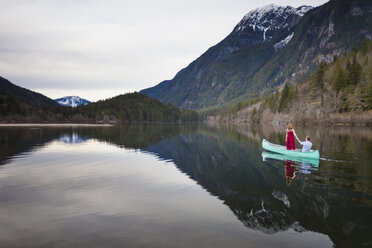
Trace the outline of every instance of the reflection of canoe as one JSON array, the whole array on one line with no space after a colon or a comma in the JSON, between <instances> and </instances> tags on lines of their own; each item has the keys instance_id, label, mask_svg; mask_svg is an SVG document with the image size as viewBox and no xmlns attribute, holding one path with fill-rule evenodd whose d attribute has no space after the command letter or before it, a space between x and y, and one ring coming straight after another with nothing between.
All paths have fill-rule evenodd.
<instances>
[{"instance_id":1,"label":"reflection of canoe","mask_svg":"<svg viewBox=\"0 0 372 248\"><path fill-rule=\"evenodd\" d=\"M318 167L319 165L319 159L304 158L300 158L291 156L286 156L288 155L273 153L263 151L262 154L263 161L264 161L268 158L273 159L284 161L290 160L302 164L309 164L314 167Z\"/></svg>"},{"instance_id":2,"label":"reflection of canoe","mask_svg":"<svg viewBox=\"0 0 372 248\"><path fill-rule=\"evenodd\" d=\"M283 154L288 156L302 158L306 158L319 159L319 151L317 150L313 150L309 152L302 152L298 150L287 150L285 146L283 146L271 143L263 139L262 143L262 147L266 150L277 153Z\"/></svg>"}]
</instances>

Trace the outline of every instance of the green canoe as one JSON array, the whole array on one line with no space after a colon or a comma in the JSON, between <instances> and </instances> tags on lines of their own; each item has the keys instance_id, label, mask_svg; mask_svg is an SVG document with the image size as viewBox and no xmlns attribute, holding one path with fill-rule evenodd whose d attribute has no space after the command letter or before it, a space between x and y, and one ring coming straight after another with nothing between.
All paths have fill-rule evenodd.
<instances>
[{"instance_id":1,"label":"green canoe","mask_svg":"<svg viewBox=\"0 0 372 248\"><path fill-rule=\"evenodd\" d=\"M309 152L301 152L301 150L287 150L285 146L283 146L271 143L264 139L263 138L262 145L263 149L273 152L290 156L300 158L304 158L319 159L319 151L317 150L312 150Z\"/></svg>"},{"instance_id":2,"label":"green canoe","mask_svg":"<svg viewBox=\"0 0 372 248\"><path fill-rule=\"evenodd\" d=\"M305 158L300 158L286 155L282 154L267 152L263 151L262 153L262 157L263 161L266 161L268 159L273 159L277 160L286 161L290 160L296 162L300 164L307 164L311 165L312 168L310 169L314 169L313 167L317 168L319 165L319 159Z\"/></svg>"}]
</instances>

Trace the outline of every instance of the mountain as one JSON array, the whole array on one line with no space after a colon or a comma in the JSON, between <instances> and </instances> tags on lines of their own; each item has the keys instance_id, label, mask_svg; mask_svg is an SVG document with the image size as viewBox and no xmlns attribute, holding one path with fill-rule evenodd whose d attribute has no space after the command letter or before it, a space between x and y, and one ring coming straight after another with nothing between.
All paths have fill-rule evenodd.
<instances>
[{"instance_id":1,"label":"mountain","mask_svg":"<svg viewBox=\"0 0 372 248\"><path fill-rule=\"evenodd\" d=\"M205 80L203 78L206 73L212 70L219 62L223 61L233 53L244 47L263 43L272 39L272 37L277 35L286 29L291 29L311 7L309 6L303 6L298 8L288 7L282 7L274 5L269 5L260 9L256 9L250 12L241 20L230 34L222 41L208 50L196 60L187 67L179 72L173 79L164 81L154 87L140 91L151 97L156 98L164 102L169 102L179 106L193 108L198 108L208 104L203 103L197 104L204 99L196 99L202 96L205 91L203 84ZM210 86L218 91L224 87L213 80L205 86ZM205 94L209 98L209 93Z\"/></svg>"},{"instance_id":2,"label":"mountain","mask_svg":"<svg viewBox=\"0 0 372 248\"><path fill-rule=\"evenodd\" d=\"M8 80L2 77L0 77L0 89L2 92L2 94L8 94L19 97L21 99L31 104L38 105L48 105L53 106L57 105L53 100L39 93L20 87L12 83Z\"/></svg>"},{"instance_id":3,"label":"mountain","mask_svg":"<svg viewBox=\"0 0 372 248\"><path fill-rule=\"evenodd\" d=\"M72 108L63 107L52 100L38 93L22 88L11 83L4 78L0 78L0 122L9 123L38 123L42 122L57 123L108 123L151 122L198 122L198 114L193 111L178 108L169 104L165 104L155 99L150 98L145 95L136 92L121 95L108 99ZM78 100L85 100L77 97L66 97L65 102L69 100L71 104L76 104Z\"/></svg>"},{"instance_id":4,"label":"mountain","mask_svg":"<svg viewBox=\"0 0 372 248\"><path fill-rule=\"evenodd\" d=\"M180 71L172 80L165 81L153 87L140 91L151 97L156 98L163 102L169 102L180 107L198 109L250 99L273 92L278 87L286 82L294 84L308 78L311 73L315 71L321 62L331 62L335 56L339 56L350 50L354 46L358 46L362 40L372 38L372 0L333 0L319 7L315 8L304 6L298 8L270 5L249 12L225 39L207 51L188 66Z\"/></svg>"},{"instance_id":5,"label":"mountain","mask_svg":"<svg viewBox=\"0 0 372 248\"><path fill-rule=\"evenodd\" d=\"M64 96L66 97L59 98L54 100L54 101L63 106L77 107L78 106L85 105L92 102L85 99L81 98L78 96Z\"/></svg>"},{"instance_id":6,"label":"mountain","mask_svg":"<svg viewBox=\"0 0 372 248\"><path fill-rule=\"evenodd\" d=\"M231 106L219 109L215 108L203 112L209 122L245 123L250 122L255 123L259 122L268 123L316 123L339 124L368 125L372 125L372 40L364 40L359 48L354 48L343 56L339 57L329 64L322 63L309 79L293 86L285 84L282 91L271 94L264 97L236 103Z\"/></svg>"}]
</instances>

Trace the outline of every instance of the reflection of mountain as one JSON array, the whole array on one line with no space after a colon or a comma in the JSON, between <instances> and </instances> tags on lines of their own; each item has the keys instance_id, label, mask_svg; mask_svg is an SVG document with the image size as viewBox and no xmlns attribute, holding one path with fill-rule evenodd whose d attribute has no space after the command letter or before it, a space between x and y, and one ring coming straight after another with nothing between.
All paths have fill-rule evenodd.
<instances>
[{"instance_id":1,"label":"reflection of mountain","mask_svg":"<svg viewBox=\"0 0 372 248\"><path fill-rule=\"evenodd\" d=\"M172 159L180 170L186 173L212 194L217 196L227 204L237 217L248 227L267 233L273 233L293 229L300 232L307 230L328 234L337 246L361 246L369 237L370 224L368 220L371 216L371 208L357 201L366 197L346 190L332 188L316 182L319 174L314 176L315 180L306 177L296 178L290 188L285 185L284 162L273 161L263 164L261 160L260 147L235 133L230 134L206 130L201 131L178 136L170 140L165 140L154 146L150 146L147 150L152 152L165 159Z\"/></svg>"},{"instance_id":2,"label":"reflection of mountain","mask_svg":"<svg viewBox=\"0 0 372 248\"><path fill-rule=\"evenodd\" d=\"M62 129L51 129L29 128L11 128L5 127L0 129L0 143L1 147L0 152L0 164L4 164L10 158L14 155L21 153L28 152L36 147L45 145L45 143L49 142L55 139L59 136Z\"/></svg>"},{"instance_id":3,"label":"reflection of mountain","mask_svg":"<svg viewBox=\"0 0 372 248\"><path fill-rule=\"evenodd\" d=\"M80 137L77 133L74 133L70 134L62 134L58 139L58 140L68 144L78 144L86 142L88 139L88 138L81 136Z\"/></svg>"},{"instance_id":4,"label":"reflection of mountain","mask_svg":"<svg viewBox=\"0 0 372 248\"><path fill-rule=\"evenodd\" d=\"M270 234L291 229L300 232L307 230L327 234L338 247L361 247L371 239L369 235L371 214L371 204L367 194L355 192L346 187L351 180L356 184L361 184L357 177L351 179L345 178L345 174L328 174L322 171L324 164L321 160L320 170L312 172L311 177L304 175L298 174L290 187L286 187L285 180L284 162L271 160L263 164L259 142L238 133L233 130L226 130L185 126L146 125L144 126L131 126L90 128L84 127L66 129L62 128L22 129L4 129L0 133L0 142L8 145L0 150L0 164L5 159L21 152L27 151L38 145L42 145L65 134L75 134L79 137L107 142L114 145L131 149L138 149L155 154L162 159L172 160L179 169L212 194L220 198L246 227ZM352 149L362 149L363 143L349 143L359 146ZM343 187L333 187L333 181L338 181L338 185L347 185ZM272 133L272 137L276 137L278 133Z\"/></svg>"},{"instance_id":5,"label":"reflection of mountain","mask_svg":"<svg viewBox=\"0 0 372 248\"><path fill-rule=\"evenodd\" d=\"M237 217L248 227L262 231L266 233L273 233L290 229L295 225L298 226L294 217L290 214L286 205L272 197L273 191L284 191L283 187L285 183L281 183L276 171L269 171L273 168L263 166L261 161L257 154L259 154L259 149L255 144L247 143L244 145L228 136L222 135L215 135L211 133L203 131L178 137L170 141L163 141L158 145L150 147L148 150L158 154L162 157L172 159L178 167L214 195L218 196L222 200L229 206ZM273 180L278 187L272 187Z\"/></svg>"},{"instance_id":6,"label":"reflection of mountain","mask_svg":"<svg viewBox=\"0 0 372 248\"><path fill-rule=\"evenodd\" d=\"M122 125L124 126L108 127L63 127L53 128L7 127L0 128L0 164L5 163L7 159L17 154L30 151L36 147L42 146L53 140L59 140L68 143L75 143L84 142L91 138L110 143L122 147L132 149L143 149L164 139L169 139L181 133L196 131L197 126L163 125Z\"/></svg>"}]
</instances>

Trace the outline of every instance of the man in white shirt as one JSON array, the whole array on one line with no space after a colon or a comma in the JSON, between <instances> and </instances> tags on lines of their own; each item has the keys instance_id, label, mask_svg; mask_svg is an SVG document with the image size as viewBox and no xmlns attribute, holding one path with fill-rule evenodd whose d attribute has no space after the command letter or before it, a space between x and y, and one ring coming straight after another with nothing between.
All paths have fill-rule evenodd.
<instances>
[{"instance_id":1,"label":"man in white shirt","mask_svg":"<svg viewBox=\"0 0 372 248\"><path fill-rule=\"evenodd\" d=\"M302 151L303 152L310 152L312 147L312 143L310 141L310 137L308 136L306 136L305 141L301 142L302 141L298 140L301 145L303 146Z\"/></svg>"}]
</instances>

